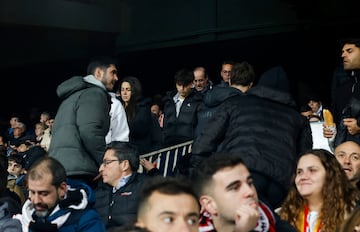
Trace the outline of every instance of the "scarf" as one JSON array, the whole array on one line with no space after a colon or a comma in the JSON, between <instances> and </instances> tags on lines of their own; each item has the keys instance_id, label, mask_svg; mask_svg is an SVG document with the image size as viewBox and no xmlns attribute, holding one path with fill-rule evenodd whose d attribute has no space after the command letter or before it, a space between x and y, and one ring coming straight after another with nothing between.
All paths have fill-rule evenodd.
<instances>
[{"instance_id":1,"label":"scarf","mask_svg":"<svg viewBox=\"0 0 360 232\"><path fill-rule=\"evenodd\" d=\"M300 217L299 224L298 222L297 228L302 232L320 232L321 230L321 224L318 213L313 212L309 212L309 208L308 205L305 205L304 210L301 212Z\"/></svg>"},{"instance_id":2,"label":"scarf","mask_svg":"<svg viewBox=\"0 0 360 232\"><path fill-rule=\"evenodd\" d=\"M260 202L259 203L259 209L260 217L256 226L254 230L251 231L260 232L276 232L276 225L275 227L276 222L275 217L272 211L264 203ZM211 216L212 215L208 212L206 211L201 214L200 219L199 228L199 232L216 232Z\"/></svg>"}]
</instances>

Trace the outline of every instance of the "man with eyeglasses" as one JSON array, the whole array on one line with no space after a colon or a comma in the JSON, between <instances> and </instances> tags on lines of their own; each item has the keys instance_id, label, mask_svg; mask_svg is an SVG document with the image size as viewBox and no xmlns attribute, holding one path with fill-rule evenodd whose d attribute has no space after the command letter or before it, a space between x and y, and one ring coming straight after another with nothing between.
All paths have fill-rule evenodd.
<instances>
[{"instance_id":1,"label":"man with eyeglasses","mask_svg":"<svg viewBox=\"0 0 360 232\"><path fill-rule=\"evenodd\" d=\"M233 68L234 62L232 61L224 61L222 64L222 68L220 74L222 78L221 82L216 86L223 87L227 87L229 86L229 82L231 74L232 66Z\"/></svg>"},{"instance_id":2,"label":"man with eyeglasses","mask_svg":"<svg viewBox=\"0 0 360 232\"><path fill-rule=\"evenodd\" d=\"M139 192L144 182L147 180L148 176L145 174L136 173L139 167L139 155L135 147L126 142L120 142L116 141L109 144L106 149L105 153L103 157L103 161L99 169L102 179L95 191L96 193L96 200L95 207L101 217L107 228L122 226L129 223L135 222L137 215L137 210L139 199Z\"/></svg>"},{"instance_id":3,"label":"man with eyeglasses","mask_svg":"<svg viewBox=\"0 0 360 232\"><path fill-rule=\"evenodd\" d=\"M360 147L356 142L352 141L347 141L342 143L335 148L334 154L339 163L340 163L348 178L354 185L358 184L358 189L360 186Z\"/></svg>"}]
</instances>

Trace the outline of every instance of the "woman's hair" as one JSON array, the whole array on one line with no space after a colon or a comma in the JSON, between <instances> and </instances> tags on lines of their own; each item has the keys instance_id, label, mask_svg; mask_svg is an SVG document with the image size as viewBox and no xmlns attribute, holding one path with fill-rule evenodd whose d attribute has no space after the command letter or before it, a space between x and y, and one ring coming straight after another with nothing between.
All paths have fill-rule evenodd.
<instances>
[{"instance_id":1,"label":"woman's hair","mask_svg":"<svg viewBox=\"0 0 360 232\"><path fill-rule=\"evenodd\" d=\"M314 149L301 154L298 159L297 164L298 164L300 158L306 155L313 155L319 158L326 172L324 185L322 189L323 203L319 216L322 223L321 231L335 231L343 222L346 213L350 213L353 208L358 197L358 190L350 182L341 166L334 156L333 154L323 149ZM279 214L282 219L289 222L292 225L297 228L299 227L298 222L301 221L299 217L304 210L304 208L306 201L300 194L297 189L295 183L296 169L293 177L291 186L287 197L282 205Z\"/></svg>"},{"instance_id":2,"label":"woman's hair","mask_svg":"<svg viewBox=\"0 0 360 232\"><path fill-rule=\"evenodd\" d=\"M356 226L360 226L360 206L358 206L351 214L348 219L344 222L340 230L340 232L353 232L355 227Z\"/></svg>"},{"instance_id":3,"label":"woman's hair","mask_svg":"<svg viewBox=\"0 0 360 232\"><path fill-rule=\"evenodd\" d=\"M121 93L121 86L123 82L127 82L130 84L131 90L131 96L128 104L125 108L125 103L120 96L120 100L122 103L124 105L127 117L128 122L131 122L134 117L135 117L136 111L136 107L139 100L142 96L142 87L140 82L138 78L132 76L128 76L121 80L119 85L120 91Z\"/></svg>"}]
</instances>

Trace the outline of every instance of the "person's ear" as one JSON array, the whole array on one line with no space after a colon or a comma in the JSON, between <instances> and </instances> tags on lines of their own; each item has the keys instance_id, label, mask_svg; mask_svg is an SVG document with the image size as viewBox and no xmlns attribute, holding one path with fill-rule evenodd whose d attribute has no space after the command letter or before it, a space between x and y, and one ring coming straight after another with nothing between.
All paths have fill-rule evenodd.
<instances>
[{"instance_id":1,"label":"person's ear","mask_svg":"<svg viewBox=\"0 0 360 232\"><path fill-rule=\"evenodd\" d=\"M99 67L97 67L94 72L94 75L96 79L100 80L102 77L104 71Z\"/></svg>"},{"instance_id":2,"label":"person's ear","mask_svg":"<svg viewBox=\"0 0 360 232\"><path fill-rule=\"evenodd\" d=\"M217 206L215 201L212 197L207 195L204 195L200 197L200 203L203 208L211 214L216 216L217 214Z\"/></svg>"},{"instance_id":3,"label":"person's ear","mask_svg":"<svg viewBox=\"0 0 360 232\"><path fill-rule=\"evenodd\" d=\"M120 165L121 165L123 171L124 169L124 171L127 170L131 170L130 161L128 160L123 160Z\"/></svg>"},{"instance_id":4,"label":"person's ear","mask_svg":"<svg viewBox=\"0 0 360 232\"><path fill-rule=\"evenodd\" d=\"M66 194L67 190L67 186L66 182L62 182L58 188L58 194L61 200L63 200Z\"/></svg>"},{"instance_id":5,"label":"person's ear","mask_svg":"<svg viewBox=\"0 0 360 232\"><path fill-rule=\"evenodd\" d=\"M139 219L135 222L135 226L142 228L146 227L145 226L145 224L141 221L143 220Z\"/></svg>"}]
</instances>

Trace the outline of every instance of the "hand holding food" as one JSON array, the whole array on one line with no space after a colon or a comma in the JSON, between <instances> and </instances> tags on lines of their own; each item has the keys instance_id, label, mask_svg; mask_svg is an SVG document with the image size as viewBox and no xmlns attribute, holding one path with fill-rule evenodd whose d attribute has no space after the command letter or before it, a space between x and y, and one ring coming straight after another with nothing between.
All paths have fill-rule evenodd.
<instances>
[{"instance_id":1,"label":"hand holding food","mask_svg":"<svg viewBox=\"0 0 360 232\"><path fill-rule=\"evenodd\" d=\"M335 126L334 125L334 121L332 113L327 109L323 109L324 124L329 127Z\"/></svg>"}]
</instances>

